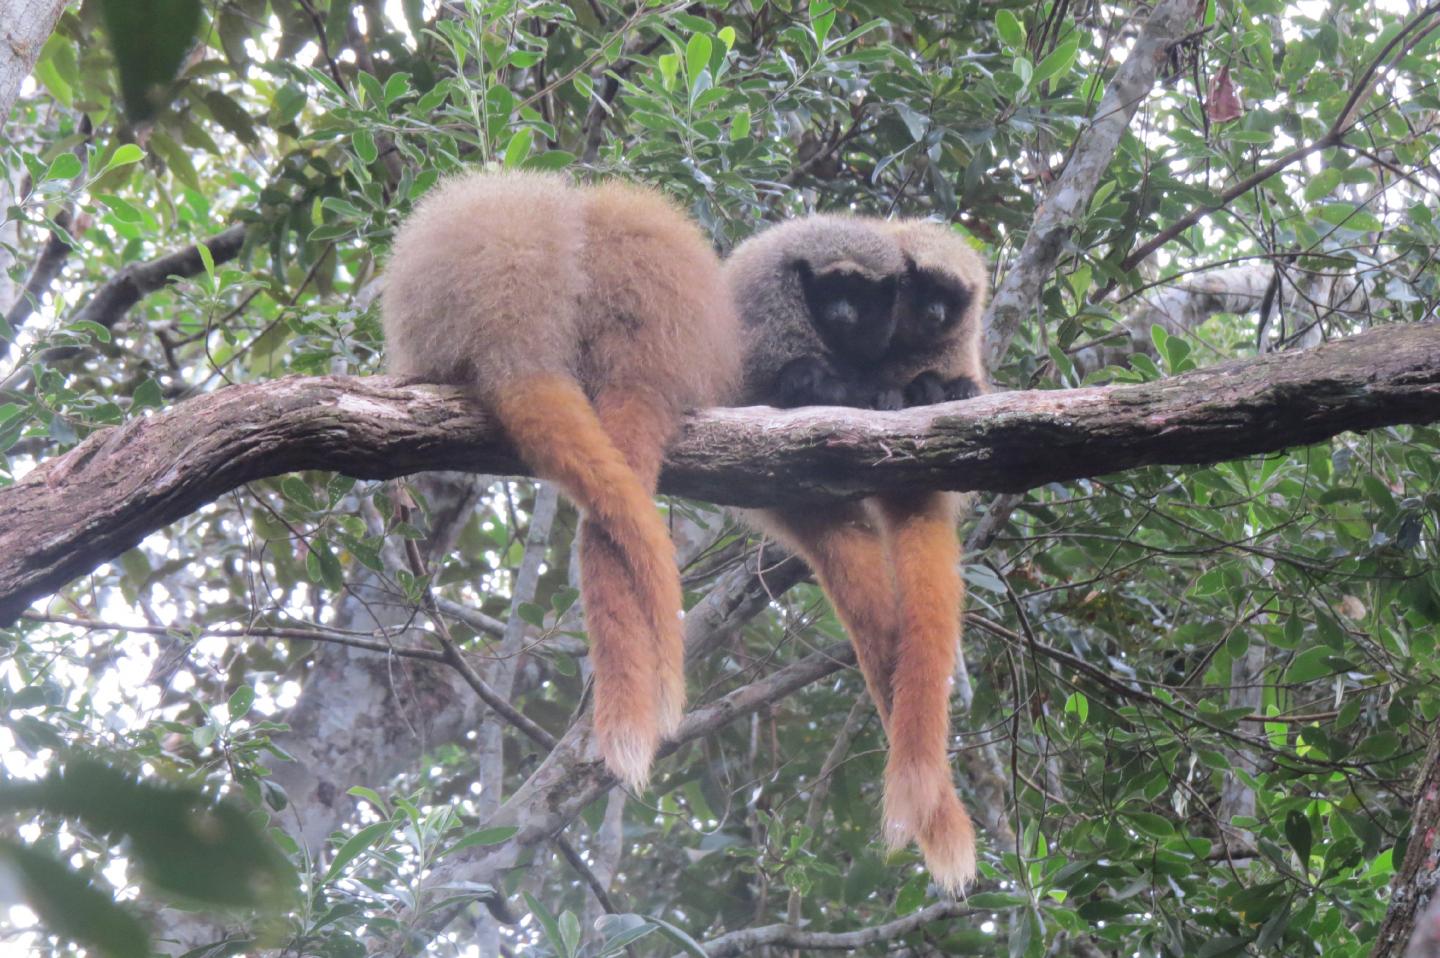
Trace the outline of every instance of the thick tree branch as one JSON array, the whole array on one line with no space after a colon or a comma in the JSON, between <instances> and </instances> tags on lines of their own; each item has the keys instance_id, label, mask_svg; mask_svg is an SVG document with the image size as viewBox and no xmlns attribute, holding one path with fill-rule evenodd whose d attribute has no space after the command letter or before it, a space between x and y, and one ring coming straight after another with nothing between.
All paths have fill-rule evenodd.
<instances>
[{"instance_id":1,"label":"thick tree branch","mask_svg":"<svg viewBox=\"0 0 1440 958\"><path fill-rule=\"evenodd\" d=\"M1143 385L1007 393L896 413L814 408L782 412L762 408L709 410L691 417L669 456L661 487L666 491L725 504L756 506L858 496L883 490L934 489L1013 491L1145 465L1210 463L1316 442L1341 432L1440 420L1440 322L1385 327L1308 351L1231 362ZM326 469L373 480L438 469L527 474L484 415L451 392L402 383L392 378L349 379L291 378L224 389L91 437L0 492L0 625L11 622L27 604L131 548L145 536L248 481L302 469Z\"/></svg>"}]
</instances>

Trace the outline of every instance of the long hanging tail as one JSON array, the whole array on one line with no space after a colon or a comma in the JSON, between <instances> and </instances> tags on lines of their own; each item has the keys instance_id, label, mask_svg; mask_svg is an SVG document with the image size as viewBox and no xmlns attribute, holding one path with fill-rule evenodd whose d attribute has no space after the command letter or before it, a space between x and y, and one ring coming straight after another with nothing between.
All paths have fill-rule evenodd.
<instances>
[{"instance_id":1,"label":"long hanging tail","mask_svg":"<svg viewBox=\"0 0 1440 958\"><path fill-rule=\"evenodd\" d=\"M595 723L598 746L607 764L622 781L635 788L643 787L662 731L662 671L660 623L671 623L677 641L682 602L672 544L645 486L605 430L596 411L576 382L561 375L535 375L513 382L489 404L525 460L541 476L557 483L583 513L591 531L582 541L581 573L595 676ZM665 701L666 711L678 711L679 703ZM663 725L674 723L668 714Z\"/></svg>"},{"instance_id":2,"label":"long hanging tail","mask_svg":"<svg viewBox=\"0 0 1440 958\"><path fill-rule=\"evenodd\" d=\"M933 493L903 501L882 496L878 504L886 525L901 610L901 629L892 681L892 704L889 731L891 742L885 777L884 821L886 842L894 849L916 839L936 882L951 893L958 893L977 873L974 828L954 789L947 751L949 732L949 704L964 594L959 568L961 549L955 528L957 498L953 494Z\"/></svg>"}]
</instances>

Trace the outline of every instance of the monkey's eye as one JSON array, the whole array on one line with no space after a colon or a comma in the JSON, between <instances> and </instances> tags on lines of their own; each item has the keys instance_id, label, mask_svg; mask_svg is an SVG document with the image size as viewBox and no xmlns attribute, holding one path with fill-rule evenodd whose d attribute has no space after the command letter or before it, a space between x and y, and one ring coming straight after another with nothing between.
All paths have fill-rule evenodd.
<instances>
[{"instance_id":1,"label":"monkey's eye","mask_svg":"<svg viewBox=\"0 0 1440 958\"><path fill-rule=\"evenodd\" d=\"M949 323L949 312L946 302L942 299L932 299L925 303L921 310L921 318L925 325L932 328L942 328Z\"/></svg>"}]
</instances>

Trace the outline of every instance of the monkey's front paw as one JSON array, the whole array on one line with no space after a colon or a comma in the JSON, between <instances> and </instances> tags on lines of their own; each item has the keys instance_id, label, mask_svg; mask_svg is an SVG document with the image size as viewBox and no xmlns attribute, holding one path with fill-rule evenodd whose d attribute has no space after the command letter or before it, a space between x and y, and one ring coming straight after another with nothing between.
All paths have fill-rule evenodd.
<instances>
[{"instance_id":1,"label":"monkey's front paw","mask_svg":"<svg viewBox=\"0 0 1440 958\"><path fill-rule=\"evenodd\" d=\"M916 376L904 389L904 402L906 407L930 405L946 401L947 382L936 372L927 370Z\"/></svg>"},{"instance_id":2,"label":"monkey's front paw","mask_svg":"<svg viewBox=\"0 0 1440 958\"><path fill-rule=\"evenodd\" d=\"M881 411L893 411L902 409L906 407L905 394L901 389L894 387L885 387L878 390L866 405L870 408Z\"/></svg>"},{"instance_id":3,"label":"monkey's front paw","mask_svg":"<svg viewBox=\"0 0 1440 958\"><path fill-rule=\"evenodd\" d=\"M791 408L809 405L846 405L850 391L846 382L832 371L819 357L805 356L790 361L782 367L777 375L773 392L773 405L779 408Z\"/></svg>"},{"instance_id":4,"label":"monkey's front paw","mask_svg":"<svg viewBox=\"0 0 1440 958\"><path fill-rule=\"evenodd\" d=\"M967 376L960 376L949 380L944 385L944 392L946 401L955 401L968 399L980 395L980 389L976 381Z\"/></svg>"}]
</instances>

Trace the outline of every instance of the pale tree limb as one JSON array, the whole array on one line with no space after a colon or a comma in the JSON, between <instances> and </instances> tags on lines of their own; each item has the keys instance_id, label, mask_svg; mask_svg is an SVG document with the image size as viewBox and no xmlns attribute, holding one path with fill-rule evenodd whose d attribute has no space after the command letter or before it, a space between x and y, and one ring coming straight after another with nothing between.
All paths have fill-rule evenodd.
<instances>
[{"instance_id":1,"label":"pale tree limb","mask_svg":"<svg viewBox=\"0 0 1440 958\"><path fill-rule=\"evenodd\" d=\"M1148 96L1170 48L1184 37L1194 24L1195 0L1161 0L1146 20L1128 56L1108 84L1090 126L1079 134L1067 164L1036 210L1027 238L994 292L987 314L986 352L992 361L1004 356L1020 326L1037 305L1067 241L1088 210L1091 201L1136 110Z\"/></svg>"},{"instance_id":2,"label":"pale tree limb","mask_svg":"<svg viewBox=\"0 0 1440 958\"><path fill-rule=\"evenodd\" d=\"M726 958L749 953L765 946L795 948L803 951L838 950L849 951L894 940L932 923L973 913L973 909L962 901L941 901L894 920L851 932L821 932L807 931L790 924L777 924L747 928L724 934L704 943L705 954L711 958Z\"/></svg>"},{"instance_id":3,"label":"pale tree limb","mask_svg":"<svg viewBox=\"0 0 1440 958\"><path fill-rule=\"evenodd\" d=\"M23 82L29 75L43 47L68 3L68 0L0 0L0 131L4 128Z\"/></svg>"},{"instance_id":4,"label":"pale tree limb","mask_svg":"<svg viewBox=\"0 0 1440 958\"><path fill-rule=\"evenodd\" d=\"M709 410L692 416L668 456L662 490L727 505L808 504L889 491L935 489L1014 491L1146 465L1224 461L1318 441L1345 431L1440 420L1440 323L1387 326L1310 350L1230 362L1147 384L987 395L968 401L887 413L817 407L783 412L762 408ZM223 389L177 405L169 411L99 432L0 491L0 627L13 621L28 604L123 553L149 534L247 481L304 469L329 469L360 478L384 478L435 469L526 474L489 419L451 390L435 390L387 379L295 378Z\"/></svg>"},{"instance_id":5,"label":"pale tree limb","mask_svg":"<svg viewBox=\"0 0 1440 958\"><path fill-rule=\"evenodd\" d=\"M445 887L459 883L494 883L502 872L519 864L524 853L564 829L584 808L618 784L601 760L594 744L589 713L573 724L531 777L484 823L484 827L515 827L518 832L502 845L477 847L448 857L426 877L431 887ZM854 654L848 644L832 644L687 713L674 737L662 745L657 757L664 758L691 741L712 736L724 727L854 663ZM404 947L414 948L449 924L463 908L457 906L416 916Z\"/></svg>"}]
</instances>

